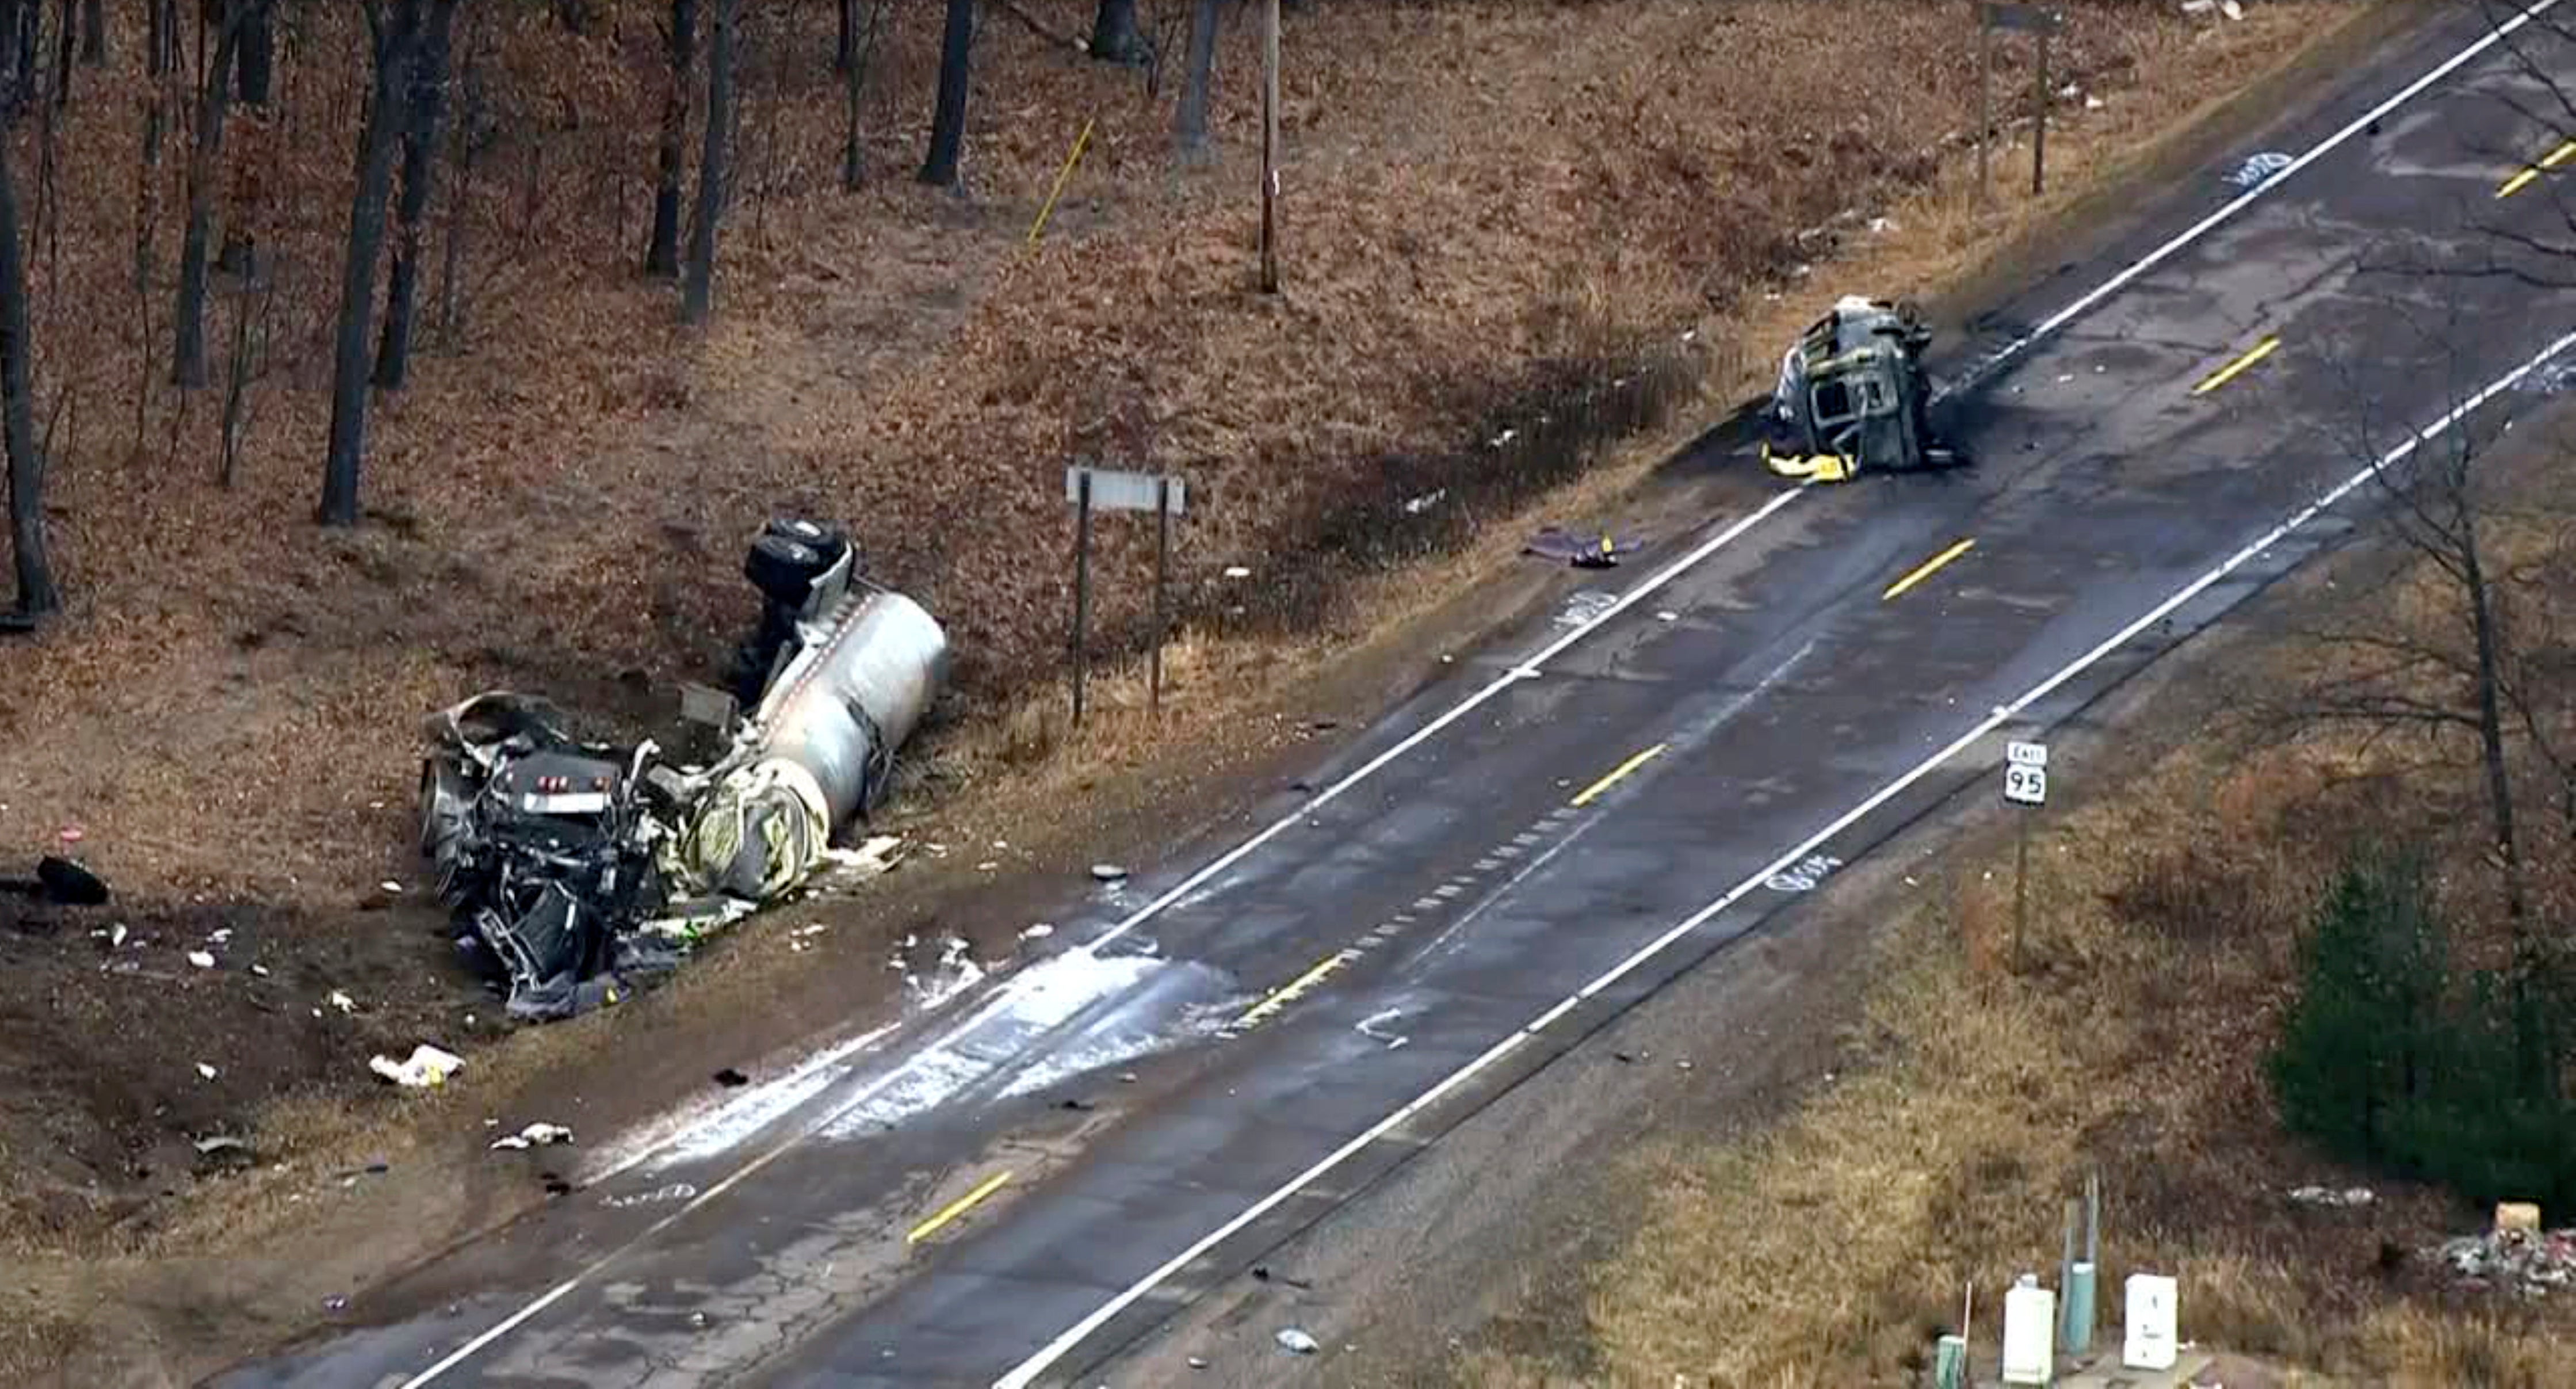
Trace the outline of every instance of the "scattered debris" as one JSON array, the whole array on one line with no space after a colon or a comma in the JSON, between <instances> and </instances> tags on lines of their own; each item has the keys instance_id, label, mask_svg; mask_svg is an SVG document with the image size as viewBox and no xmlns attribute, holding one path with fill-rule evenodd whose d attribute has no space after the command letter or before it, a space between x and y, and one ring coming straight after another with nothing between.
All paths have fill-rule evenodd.
<instances>
[{"instance_id":1,"label":"scattered debris","mask_svg":"<svg viewBox=\"0 0 2576 1389\"><path fill-rule=\"evenodd\" d=\"M1022 931L1018 937L1022 940L1042 940L1052 935L1055 928L1051 923L1040 922L1032 925Z\"/></svg>"},{"instance_id":2,"label":"scattered debris","mask_svg":"<svg viewBox=\"0 0 2576 1389\"><path fill-rule=\"evenodd\" d=\"M67 824L58 831L58 839L65 844L76 844L85 840L85 830L77 824Z\"/></svg>"},{"instance_id":3,"label":"scattered debris","mask_svg":"<svg viewBox=\"0 0 2576 1389\"><path fill-rule=\"evenodd\" d=\"M250 1160L251 1148L247 1141L237 1137L219 1135L202 1138L194 1141L193 1146L195 1152L202 1157L211 1157L227 1153L239 1153L243 1160Z\"/></svg>"},{"instance_id":4,"label":"scattered debris","mask_svg":"<svg viewBox=\"0 0 2576 1389\"><path fill-rule=\"evenodd\" d=\"M1230 580L1238 580L1250 577L1253 572L1250 568L1240 565L1230 565L1223 570L1223 577Z\"/></svg>"},{"instance_id":5,"label":"scattered debris","mask_svg":"<svg viewBox=\"0 0 2576 1389\"><path fill-rule=\"evenodd\" d=\"M356 1006L352 997L343 991L334 989L325 999L329 1005L345 1015L354 1012Z\"/></svg>"},{"instance_id":6,"label":"scattered debris","mask_svg":"<svg viewBox=\"0 0 2576 1389\"><path fill-rule=\"evenodd\" d=\"M2336 1189L2308 1184L2288 1191L2289 1200L2301 1204L2334 1208L2358 1207L2372 1204L2376 1197L2371 1189L2363 1187Z\"/></svg>"},{"instance_id":7,"label":"scattered debris","mask_svg":"<svg viewBox=\"0 0 2576 1389\"><path fill-rule=\"evenodd\" d=\"M187 951L186 958L191 965L199 969L211 969L216 965L215 957L209 952L201 950Z\"/></svg>"},{"instance_id":8,"label":"scattered debris","mask_svg":"<svg viewBox=\"0 0 2576 1389\"><path fill-rule=\"evenodd\" d=\"M1191 1356L1186 1358L1188 1366L1195 1370L1202 1370L1208 1367L1208 1363L1203 1357Z\"/></svg>"},{"instance_id":9,"label":"scattered debris","mask_svg":"<svg viewBox=\"0 0 2576 1389\"><path fill-rule=\"evenodd\" d=\"M1093 864L1089 872L1094 879L1103 882L1117 882L1122 881L1129 876L1128 870L1123 866L1106 862Z\"/></svg>"},{"instance_id":10,"label":"scattered debris","mask_svg":"<svg viewBox=\"0 0 2576 1389\"><path fill-rule=\"evenodd\" d=\"M262 978L270 977L271 971L263 965L254 963L249 966L249 970L254 976Z\"/></svg>"},{"instance_id":11,"label":"scattered debris","mask_svg":"<svg viewBox=\"0 0 2576 1389\"><path fill-rule=\"evenodd\" d=\"M1883 216L1871 218L1867 225L1870 233L1883 235L1902 231L1901 225L1891 218Z\"/></svg>"},{"instance_id":12,"label":"scattered debris","mask_svg":"<svg viewBox=\"0 0 2576 1389\"><path fill-rule=\"evenodd\" d=\"M2502 1288L2524 1296L2540 1296L2576 1281L2576 1228L2539 1233L2516 1228L2447 1240L2432 1251L2456 1274L2473 1285Z\"/></svg>"},{"instance_id":13,"label":"scattered debris","mask_svg":"<svg viewBox=\"0 0 2576 1389\"><path fill-rule=\"evenodd\" d=\"M1408 499L1402 503L1402 510L1409 515L1418 515L1441 503L1446 498L1446 489L1442 488Z\"/></svg>"},{"instance_id":14,"label":"scattered debris","mask_svg":"<svg viewBox=\"0 0 2576 1389\"><path fill-rule=\"evenodd\" d=\"M108 936L111 949L119 948L125 942L130 930L124 922L114 923L109 929Z\"/></svg>"},{"instance_id":15,"label":"scattered debris","mask_svg":"<svg viewBox=\"0 0 2576 1389\"><path fill-rule=\"evenodd\" d=\"M544 1173L542 1177L543 1190L550 1197L560 1197L569 1194L572 1190L571 1184L559 1175L554 1173Z\"/></svg>"},{"instance_id":16,"label":"scattered debris","mask_svg":"<svg viewBox=\"0 0 2576 1389\"><path fill-rule=\"evenodd\" d=\"M650 740L631 748L579 741L551 704L499 690L468 699L434 716L421 781L421 851L433 866L437 896L454 913L458 943L507 984L511 1016L527 1021L566 1017L615 1000L622 987L667 973L706 933L796 892L826 859L831 833L866 813L886 792L893 758L947 678L946 633L917 603L857 578L858 552L840 532L803 520L777 520L756 537L743 570L766 598L759 629L737 654L736 691L753 710L732 732L727 753L703 770L663 764ZM853 866L881 872L895 844L881 838L860 849Z\"/></svg>"},{"instance_id":17,"label":"scattered debris","mask_svg":"<svg viewBox=\"0 0 2576 1389\"><path fill-rule=\"evenodd\" d=\"M58 905L91 906L106 904L110 895L103 881L72 860L48 855L39 858L34 878L0 878L0 890L26 896L40 897Z\"/></svg>"},{"instance_id":18,"label":"scattered debris","mask_svg":"<svg viewBox=\"0 0 2576 1389\"><path fill-rule=\"evenodd\" d=\"M1679 617L1678 612L1670 610L1662 610L1657 612L1656 617L1659 622L1670 623L1677 622Z\"/></svg>"},{"instance_id":19,"label":"scattered debris","mask_svg":"<svg viewBox=\"0 0 2576 1389\"><path fill-rule=\"evenodd\" d=\"M215 1067L207 1063L200 1062L196 1064L196 1070L203 1080L210 1081L216 1079L219 1073Z\"/></svg>"},{"instance_id":20,"label":"scattered debris","mask_svg":"<svg viewBox=\"0 0 2576 1389\"><path fill-rule=\"evenodd\" d=\"M490 1150L524 1150L534 1147L570 1143L573 1139L573 1133L569 1128L541 1121L531 1123L518 1133L497 1139L490 1146Z\"/></svg>"},{"instance_id":21,"label":"scattered debris","mask_svg":"<svg viewBox=\"0 0 2576 1389\"><path fill-rule=\"evenodd\" d=\"M403 885L395 880L387 879L379 883L380 890L389 894L398 895L404 891Z\"/></svg>"},{"instance_id":22,"label":"scattered debris","mask_svg":"<svg viewBox=\"0 0 2576 1389\"><path fill-rule=\"evenodd\" d=\"M716 1083L726 1088L737 1088L749 1084L748 1077L741 1071L732 1067L726 1067L714 1073L713 1078Z\"/></svg>"},{"instance_id":23,"label":"scattered debris","mask_svg":"<svg viewBox=\"0 0 2576 1389\"><path fill-rule=\"evenodd\" d=\"M1280 1329L1275 1338L1279 1345L1290 1352L1301 1355L1313 1355L1319 1350L1319 1344L1313 1337L1301 1329L1293 1326Z\"/></svg>"},{"instance_id":24,"label":"scattered debris","mask_svg":"<svg viewBox=\"0 0 2576 1389\"><path fill-rule=\"evenodd\" d=\"M2291 156L2277 151L2264 151L2248 157L2232 172L2226 176L2226 181L2240 189L2251 190L2266 184L2286 171L2294 162Z\"/></svg>"},{"instance_id":25,"label":"scattered debris","mask_svg":"<svg viewBox=\"0 0 2576 1389\"><path fill-rule=\"evenodd\" d=\"M1524 553L1564 562L1579 568L1614 568L1621 559L1639 548L1640 542L1636 537L1621 537L1605 531L1597 535L1586 534L1581 536L1557 526L1549 526L1536 533L1525 546Z\"/></svg>"},{"instance_id":26,"label":"scattered debris","mask_svg":"<svg viewBox=\"0 0 2576 1389\"><path fill-rule=\"evenodd\" d=\"M406 1060L398 1063L382 1055L373 1056L368 1064L371 1071L397 1084L417 1088L438 1086L463 1066L463 1058L422 1042Z\"/></svg>"},{"instance_id":27,"label":"scattered debris","mask_svg":"<svg viewBox=\"0 0 2576 1389\"><path fill-rule=\"evenodd\" d=\"M227 927L218 929L210 933L209 940L212 945L221 946L228 943L233 933L231 928Z\"/></svg>"},{"instance_id":28,"label":"scattered debris","mask_svg":"<svg viewBox=\"0 0 2576 1389\"><path fill-rule=\"evenodd\" d=\"M322 1305L325 1310L331 1312L337 1312L347 1309L350 1300L345 1296L339 1295L332 1295L325 1298Z\"/></svg>"}]
</instances>

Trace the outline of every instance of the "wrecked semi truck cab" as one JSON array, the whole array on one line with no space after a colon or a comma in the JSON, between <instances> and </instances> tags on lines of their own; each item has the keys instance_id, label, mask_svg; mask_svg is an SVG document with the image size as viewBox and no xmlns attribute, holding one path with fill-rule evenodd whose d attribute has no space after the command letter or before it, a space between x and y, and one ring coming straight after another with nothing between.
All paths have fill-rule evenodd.
<instances>
[{"instance_id":1,"label":"wrecked semi truck cab","mask_svg":"<svg viewBox=\"0 0 2576 1389\"><path fill-rule=\"evenodd\" d=\"M1846 296L1801 335L1784 356L1767 421L1762 450L1765 465L1777 475L1828 482L1844 481L1864 470L1900 471L1947 466L1957 461L1954 452L1933 437L1929 419L1931 384L1920 357L1932 335L1910 306Z\"/></svg>"},{"instance_id":2,"label":"wrecked semi truck cab","mask_svg":"<svg viewBox=\"0 0 2576 1389\"><path fill-rule=\"evenodd\" d=\"M857 550L840 531L808 520L772 520L754 540L743 569L764 600L757 628L735 655L735 693L752 712L738 720L726 705L724 752L708 767L669 765L650 740L629 748L578 741L550 704L502 691L475 696L435 717L421 779L421 847L454 919L458 944L506 984L510 1015L529 1021L567 1016L616 997L617 986L666 970L706 932L795 893L825 856L835 831L866 815L887 793L896 750L917 730L947 679L951 660L944 630L914 601L862 579Z\"/></svg>"}]
</instances>

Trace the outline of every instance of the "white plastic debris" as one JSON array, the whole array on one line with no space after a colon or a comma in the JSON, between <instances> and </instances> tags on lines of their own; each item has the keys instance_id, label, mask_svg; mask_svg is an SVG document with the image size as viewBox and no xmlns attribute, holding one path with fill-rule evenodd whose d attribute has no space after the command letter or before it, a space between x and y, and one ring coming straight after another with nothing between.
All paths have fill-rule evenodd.
<instances>
[{"instance_id":1,"label":"white plastic debris","mask_svg":"<svg viewBox=\"0 0 2576 1389\"><path fill-rule=\"evenodd\" d=\"M1224 569L1223 576L1230 580L1237 580L1250 577L1252 573L1250 568L1240 565L1230 565Z\"/></svg>"},{"instance_id":2,"label":"white plastic debris","mask_svg":"<svg viewBox=\"0 0 2576 1389\"><path fill-rule=\"evenodd\" d=\"M529 1124L518 1133L497 1139L489 1146L493 1150L524 1150L533 1147L570 1143L574 1137L572 1131L566 1127L541 1121Z\"/></svg>"},{"instance_id":3,"label":"white plastic debris","mask_svg":"<svg viewBox=\"0 0 2576 1389\"><path fill-rule=\"evenodd\" d=\"M1129 876L1127 869L1120 865L1103 862L1092 865L1090 872L1095 879L1102 882L1115 882L1123 880Z\"/></svg>"},{"instance_id":4,"label":"white plastic debris","mask_svg":"<svg viewBox=\"0 0 2576 1389\"><path fill-rule=\"evenodd\" d=\"M1038 940L1046 938L1054 932L1054 927L1051 923L1040 922L1029 926L1020 933L1020 940Z\"/></svg>"},{"instance_id":5,"label":"white plastic debris","mask_svg":"<svg viewBox=\"0 0 2576 1389\"><path fill-rule=\"evenodd\" d=\"M439 1086L464 1065L462 1058L424 1042L418 1045L407 1059L398 1063L382 1055L373 1056L369 1063L370 1070L392 1082L409 1087L420 1088Z\"/></svg>"},{"instance_id":6,"label":"white plastic debris","mask_svg":"<svg viewBox=\"0 0 2576 1389\"><path fill-rule=\"evenodd\" d=\"M204 1080L213 1081L219 1073L215 1067L206 1063L200 1062L196 1064L196 1070Z\"/></svg>"},{"instance_id":7,"label":"white plastic debris","mask_svg":"<svg viewBox=\"0 0 2576 1389\"><path fill-rule=\"evenodd\" d=\"M256 977L265 978L269 977L271 972L263 965L254 963L248 967L250 971Z\"/></svg>"},{"instance_id":8,"label":"white plastic debris","mask_svg":"<svg viewBox=\"0 0 2576 1389\"><path fill-rule=\"evenodd\" d=\"M215 958L211 953L202 950L188 951L186 957L191 965L200 969L212 969L216 963Z\"/></svg>"},{"instance_id":9,"label":"white plastic debris","mask_svg":"<svg viewBox=\"0 0 2576 1389\"><path fill-rule=\"evenodd\" d=\"M1282 1328L1275 1336L1277 1343L1290 1352L1301 1355L1310 1355L1319 1351L1319 1343L1310 1335L1301 1329L1293 1326Z\"/></svg>"},{"instance_id":10,"label":"white plastic debris","mask_svg":"<svg viewBox=\"0 0 2576 1389\"><path fill-rule=\"evenodd\" d=\"M2310 1185L2293 1189L2288 1194L2292 1201L2302 1204L2338 1208L2365 1206L2373 1203L2376 1197L2370 1188L2354 1187L2339 1189Z\"/></svg>"},{"instance_id":11,"label":"white plastic debris","mask_svg":"<svg viewBox=\"0 0 2576 1389\"><path fill-rule=\"evenodd\" d=\"M211 944L218 946L227 944L233 933L232 928L219 928L211 933L209 939Z\"/></svg>"},{"instance_id":12,"label":"white plastic debris","mask_svg":"<svg viewBox=\"0 0 2576 1389\"><path fill-rule=\"evenodd\" d=\"M112 948L121 947L129 933L129 929L125 923L119 922L112 925L109 929L108 937Z\"/></svg>"},{"instance_id":13,"label":"white plastic debris","mask_svg":"<svg viewBox=\"0 0 2576 1389\"><path fill-rule=\"evenodd\" d=\"M399 894L404 890L402 884L397 881L388 879L380 882L379 886L381 890L389 894Z\"/></svg>"},{"instance_id":14,"label":"white plastic debris","mask_svg":"<svg viewBox=\"0 0 2576 1389\"><path fill-rule=\"evenodd\" d=\"M327 997L326 1002L332 1007L344 1014L352 1013L355 1008L354 1000L345 991L333 990Z\"/></svg>"}]
</instances>

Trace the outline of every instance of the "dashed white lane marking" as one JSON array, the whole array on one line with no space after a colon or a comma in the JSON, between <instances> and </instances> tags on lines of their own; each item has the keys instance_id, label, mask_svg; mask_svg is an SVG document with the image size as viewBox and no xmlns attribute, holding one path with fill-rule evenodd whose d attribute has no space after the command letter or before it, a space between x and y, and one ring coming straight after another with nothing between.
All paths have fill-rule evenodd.
<instances>
[{"instance_id":1,"label":"dashed white lane marking","mask_svg":"<svg viewBox=\"0 0 2576 1389\"><path fill-rule=\"evenodd\" d=\"M1222 1243L1454 1091L1741 900L2002 727L2006 722L2132 641L2372 479L2403 460L2576 341L2572 332L2325 493L2006 705L1999 706L1953 740L1727 891L1296 1176L1242 1211L1103 1304L996 1381L995 1389L1022 1389L1115 1316Z\"/></svg>"}]
</instances>

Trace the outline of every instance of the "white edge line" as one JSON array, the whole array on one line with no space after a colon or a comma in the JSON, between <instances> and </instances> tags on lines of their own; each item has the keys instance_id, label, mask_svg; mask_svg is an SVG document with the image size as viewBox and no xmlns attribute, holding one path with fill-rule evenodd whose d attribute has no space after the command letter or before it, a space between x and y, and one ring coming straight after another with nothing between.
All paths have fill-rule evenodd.
<instances>
[{"instance_id":1,"label":"white edge line","mask_svg":"<svg viewBox=\"0 0 2576 1389\"><path fill-rule=\"evenodd\" d=\"M1750 515L1740 519L1453 708L1143 906L1084 948L1095 949L1127 934L1474 709L1508 686L1536 675L1539 666L1705 560L1816 485L1811 483L1782 491ZM1966 388L2287 181L2290 176L2558 5L2561 0L2538 0L2302 155L2276 175L2244 193L1973 367L1951 391ZM790 1137L643 1233L399 1387L420 1389L537 1314L626 1249L658 1233L783 1154L798 1139ZM998 1383L995 1389L1019 1389L1098 1324L1090 1319ZM1459 1080L1515 1047L1524 1033L1511 1036L1453 1080ZM2292 525L2347 493L2354 484L2347 482ZM1389 1127L1436 1097L1436 1090L1390 1120ZM1118 1307L1140 1295L1146 1284L1124 1295ZM1314 1176L1341 1160L1337 1153ZM2528 364L2509 379L2517 380L2531 369ZM1104 1322L1116 1309L1093 1315Z\"/></svg>"},{"instance_id":2,"label":"white edge line","mask_svg":"<svg viewBox=\"0 0 2576 1389\"><path fill-rule=\"evenodd\" d=\"M1969 730L1764 867L1481 1054L1234 1217L1086 1316L995 1382L994 1389L1023 1389L1106 1323L1181 1270L1450 1093L1749 894L1926 777L2019 714L2218 583L2373 477L2447 430L2576 341L2572 332L2304 507L2010 703L1995 709Z\"/></svg>"},{"instance_id":3,"label":"white edge line","mask_svg":"<svg viewBox=\"0 0 2576 1389\"><path fill-rule=\"evenodd\" d=\"M2561 0L2535 0L2512 17L2302 154L2270 178L2248 190L2035 326L2029 333L1984 358L1940 394L1947 395L1976 384L2040 340L2088 310L2232 217L2303 169L2558 5Z\"/></svg>"}]
</instances>

